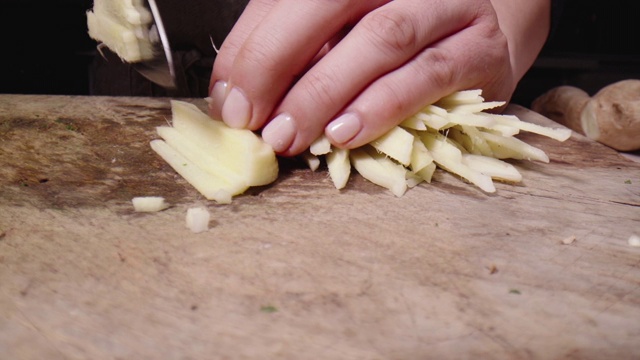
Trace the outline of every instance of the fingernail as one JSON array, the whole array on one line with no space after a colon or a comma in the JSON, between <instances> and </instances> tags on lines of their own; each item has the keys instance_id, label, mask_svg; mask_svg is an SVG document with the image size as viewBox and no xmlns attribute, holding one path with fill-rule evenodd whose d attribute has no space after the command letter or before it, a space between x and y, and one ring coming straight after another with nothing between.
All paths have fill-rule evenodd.
<instances>
[{"instance_id":1,"label":"fingernail","mask_svg":"<svg viewBox=\"0 0 640 360\"><path fill-rule=\"evenodd\" d=\"M361 121L357 115L353 113L345 113L327 125L326 129L327 135L335 144L345 144L351 140L361 131L362 127Z\"/></svg>"},{"instance_id":2,"label":"fingernail","mask_svg":"<svg viewBox=\"0 0 640 360\"><path fill-rule=\"evenodd\" d=\"M293 142L296 134L296 127L293 118L287 114L280 114L268 123L264 128L262 132L262 137L265 142L272 146L275 152L283 152L289 148Z\"/></svg>"},{"instance_id":3,"label":"fingernail","mask_svg":"<svg viewBox=\"0 0 640 360\"><path fill-rule=\"evenodd\" d=\"M223 81L217 81L214 85L210 94L211 99L209 103L209 112L211 116L217 119L221 119L222 109L226 95L227 87L227 82Z\"/></svg>"},{"instance_id":4,"label":"fingernail","mask_svg":"<svg viewBox=\"0 0 640 360\"><path fill-rule=\"evenodd\" d=\"M237 128L245 128L249 124L251 117L251 104L240 90L236 88L232 88L224 101L221 112L222 118L230 127Z\"/></svg>"}]
</instances>

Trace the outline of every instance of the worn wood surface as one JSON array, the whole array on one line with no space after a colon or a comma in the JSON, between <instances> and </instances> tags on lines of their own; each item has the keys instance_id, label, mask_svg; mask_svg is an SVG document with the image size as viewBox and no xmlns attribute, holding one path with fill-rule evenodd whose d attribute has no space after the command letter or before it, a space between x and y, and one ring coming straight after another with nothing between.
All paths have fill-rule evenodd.
<instances>
[{"instance_id":1,"label":"worn wood surface","mask_svg":"<svg viewBox=\"0 0 640 360\"><path fill-rule=\"evenodd\" d=\"M152 152L147 143L155 137L154 126L163 124L170 115L168 99L0 95L0 359L426 359L430 358L587 359L636 359L640 357L640 251L628 245L627 238L640 232L640 166L605 147L577 135L562 144L533 134L521 137L549 153L551 164L514 162L525 176L522 185L498 184L496 194L489 195L439 170L433 183L411 189L400 199L354 175L345 190L335 191L325 171L311 172L293 160L283 161L281 175L276 184L252 190L225 207L205 201ZM213 215L209 232L191 234L183 224L187 207L206 205ZM173 205L169 210L151 214L134 213L130 201L133 196L164 195ZM524 120L543 121L533 113L523 114ZM561 241L575 235L575 242L565 246Z\"/></svg>"}]
</instances>

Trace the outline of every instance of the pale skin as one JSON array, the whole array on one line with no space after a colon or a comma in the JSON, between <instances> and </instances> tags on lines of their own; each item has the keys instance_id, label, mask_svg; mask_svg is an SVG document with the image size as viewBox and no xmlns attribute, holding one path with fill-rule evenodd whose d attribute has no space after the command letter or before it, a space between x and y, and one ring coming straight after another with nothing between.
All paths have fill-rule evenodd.
<instances>
[{"instance_id":1,"label":"pale skin","mask_svg":"<svg viewBox=\"0 0 640 360\"><path fill-rule=\"evenodd\" d=\"M281 156L294 156L306 150L313 141L324 133L336 147L354 148L372 141L423 107L457 90L482 89L485 99L509 101L518 82L533 63L548 36L550 0L252 0L221 47L213 68L210 91L211 95L210 113L233 127L260 130L264 139Z\"/></svg>"}]
</instances>

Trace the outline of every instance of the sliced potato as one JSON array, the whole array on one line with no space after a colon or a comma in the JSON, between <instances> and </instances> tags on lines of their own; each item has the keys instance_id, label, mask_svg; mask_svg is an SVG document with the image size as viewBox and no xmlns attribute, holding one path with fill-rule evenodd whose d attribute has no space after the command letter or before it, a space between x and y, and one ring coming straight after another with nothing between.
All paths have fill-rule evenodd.
<instances>
[{"instance_id":1,"label":"sliced potato","mask_svg":"<svg viewBox=\"0 0 640 360\"><path fill-rule=\"evenodd\" d=\"M414 135L413 144L410 167L413 172L418 172L433 163L433 158L424 144L419 137Z\"/></svg>"},{"instance_id":2,"label":"sliced potato","mask_svg":"<svg viewBox=\"0 0 640 360\"><path fill-rule=\"evenodd\" d=\"M200 233L205 232L209 230L210 214L207 208L203 207L195 207L187 209L186 219L185 217L187 227L194 233Z\"/></svg>"},{"instance_id":3,"label":"sliced potato","mask_svg":"<svg viewBox=\"0 0 640 360\"><path fill-rule=\"evenodd\" d=\"M482 131L480 134L487 142L491 148L495 158L501 159L505 159L509 158L514 159L520 159L534 161L538 161L548 163L550 158L540 149L528 144L520 139L513 137L505 137Z\"/></svg>"},{"instance_id":4,"label":"sliced potato","mask_svg":"<svg viewBox=\"0 0 640 360\"><path fill-rule=\"evenodd\" d=\"M459 104L451 107L449 110L450 113L461 114L475 114L502 106L506 103L502 101L494 101L492 102L486 102L466 104Z\"/></svg>"},{"instance_id":5,"label":"sliced potato","mask_svg":"<svg viewBox=\"0 0 640 360\"><path fill-rule=\"evenodd\" d=\"M572 132L569 128L550 128L519 120L516 116L510 115L494 115L492 116L497 126L506 126L541 135L551 138L558 141L565 141L571 136Z\"/></svg>"},{"instance_id":6,"label":"sliced potato","mask_svg":"<svg viewBox=\"0 0 640 360\"><path fill-rule=\"evenodd\" d=\"M232 129L222 122L212 119L193 104L172 100L172 126L162 126L157 128L157 132L163 140L153 140L150 147L155 151L206 198L221 203L230 203L233 196L241 194L251 186L257 186L269 184L277 178L278 170L278 163L273 149L254 133L248 130Z\"/></svg>"},{"instance_id":7,"label":"sliced potato","mask_svg":"<svg viewBox=\"0 0 640 360\"><path fill-rule=\"evenodd\" d=\"M254 133L248 130L231 128L221 121L213 120L194 105L186 102L171 100L173 119L172 118L173 127L196 145L201 151L206 152L223 166L245 178L249 186L259 186L271 183L278 177L278 163L273 149Z\"/></svg>"},{"instance_id":8,"label":"sliced potato","mask_svg":"<svg viewBox=\"0 0 640 360\"><path fill-rule=\"evenodd\" d=\"M136 212L156 212L161 211L166 209L170 206L168 202L163 197L157 196L144 196L140 197L134 197L132 200L132 204Z\"/></svg>"},{"instance_id":9,"label":"sliced potato","mask_svg":"<svg viewBox=\"0 0 640 360\"><path fill-rule=\"evenodd\" d=\"M87 23L89 36L93 39L101 42L116 53L124 61L132 63L154 58L153 45L151 41L149 30L153 17L140 0L95 0L92 10L87 12Z\"/></svg>"},{"instance_id":10,"label":"sliced potato","mask_svg":"<svg viewBox=\"0 0 640 360\"><path fill-rule=\"evenodd\" d=\"M481 95L482 95L482 90L478 89L472 90L466 90L455 92L437 101L435 105L445 108L450 108L458 105L465 104L471 104L482 103L484 100Z\"/></svg>"},{"instance_id":11,"label":"sliced potato","mask_svg":"<svg viewBox=\"0 0 640 360\"><path fill-rule=\"evenodd\" d=\"M345 149L336 148L327 154L326 158L329 174L333 182L336 189L341 189L345 187L348 181L350 174L351 166L349 158L349 150Z\"/></svg>"},{"instance_id":12,"label":"sliced potato","mask_svg":"<svg viewBox=\"0 0 640 360\"><path fill-rule=\"evenodd\" d=\"M352 167L366 179L386 188L399 198L409 188L431 180L438 167L450 172L488 192L496 192L493 179L512 182L522 181L522 176L514 166L499 159L519 159L548 162L549 158L543 151L515 137L521 130L535 133L561 141L566 140L571 133L565 129L551 129L520 121L516 116L484 113L485 110L505 105L501 102L484 102L479 89L454 93L423 109L369 144L356 149L346 150L333 147L323 134L301 155L312 170L317 170L324 156L334 186L338 189L344 188L348 181ZM158 126L158 133L164 140L152 141L152 147L207 198L222 202L230 202L232 197L243 192L250 186L265 185L277 179L278 165L274 151L251 131L228 128L223 122L211 119L194 105L186 102L172 100L173 126Z\"/></svg>"},{"instance_id":13,"label":"sliced potato","mask_svg":"<svg viewBox=\"0 0 640 360\"><path fill-rule=\"evenodd\" d=\"M518 170L512 165L504 161L494 158L480 155L468 154L462 154L462 163L466 165L470 168L489 176L493 179L503 180L513 182L519 182L522 180L522 176Z\"/></svg>"},{"instance_id":14,"label":"sliced potato","mask_svg":"<svg viewBox=\"0 0 640 360\"><path fill-rule=\"evenodd\" d=\"M192 162L201 169L226 180L230 185L233 184L237 185L237 191L240 193L247 189L249 185L241 174L228 168L209 152L205 151L194 142L174 128L166 126L156 127L158 135L170 146Z\"/></svg>"},{"instance_id":15,"label":"sliced potato","mask_svg":"<svg viewBox=\"0 0 640 360\"><path fill-rule=\"evenodd\" d=\"M378 153L376 150L369 146L365 146L350 151L350 160L355 169L366 179L374 183L390 190L395 196L400 197L406 192L407 188L407 169L402 165L394 162L388 158L383 154Z\"/></svg>"},{"instance_id":16,"label":"sliced potato","mask_svg":"<svg viewBox=\"0 0 640 360\"><path fill-rule=\"evenodd\" d=\"M495 187L491 179L491 177L471 168L462 162L462 153L458 148L450 143L440 135L428 133L424 133L420 136L433 157L435 162L441 167L467 180L487 192L495 192Z\"/></svg>"},{"instance_id":17,"label":"sliced potato","mask_svg":"<svg viewBox=\"0 0 640 360\"><path fill-rule=\"evenodd\" d=\"M331 144L328 138L324 135L322 135L311 144L309 150L311 154L319 156L319 155L323 155L327 154L331 152L332 148Z\"/></svg>"},{"instance_id":18,"label":"sliced potato","mask_svg":"<svg viewBox=\"0 0 640 360\"><path fill-rule=\"evenodd\" d=\"M423 120L422 120L417 116L411 116L404 120L400 125L402 127L406 129L410 129L414 130L425 131L427 130L427 127Z\"/></svg>"},{"instance_id":19,"label":"sliced potato","mask_svg":"<svg viewBox=\"0 0 640 360\"><path fill-rule=\"evenodd\" d=\"M321 161L319 157L313 154L308 151L306 151L301 154L301 156L306 163L309 168L313 171L315 171L320 167Z\"/></svg>"},{"instance_id":20,"label":"sliced potato","mask_svg":"<svg viewBox=\"0 0 640 360\"><path fill-rule=\"evenodd\" d=\"M398 126L396 126L389 131L384 135L373 141L370 144L379 151L383 153L402 164L406 166L410 165L411 160L414 136L412 134Z\"/></svg>"},{"instance_id":21,"label":"sliced potato","mask_svg":"<svg viewBox=\"0 0 640 360\"><path fill-rule=\"evenodd\" d=\"M224 204L230 203L236 185L230 183L223 179L203 170L196 165L170 146L164 140L154 140L150 143L153 150L157 153L179 174L190 184L209 200L214 200L219 203Z\"/></svg>"}]
</instances>

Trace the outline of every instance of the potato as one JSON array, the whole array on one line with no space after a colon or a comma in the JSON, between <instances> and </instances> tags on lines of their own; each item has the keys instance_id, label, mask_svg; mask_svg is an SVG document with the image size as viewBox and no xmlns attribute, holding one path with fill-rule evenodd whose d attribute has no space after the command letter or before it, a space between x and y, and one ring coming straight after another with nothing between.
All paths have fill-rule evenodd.
<instances>
[{"instance_id":1,"label":"potato","mask_svg":"<svg viewBox=\"0 0 640 360\"><path fill-rule=\"evenodd\" d=\"M484 102L479 90L457 92L424 108L372 142L360 148L349 150L333 147L323 134L301 155L313 171L319 167L321 159L325 159L334 187L342 190L347 184L352 167L366 179L389 190L397 197L404 195L406 191L424 181L429 182L438 167L452 173L490 193L496 191L493 180L519 182L523 178L515 167L500 159L523 159L533 161L549 162L548 156L541 150L515 137L521 131L528 131L560 141L566 140L571 134L568 129L554 129L523 122L513 115L485 114L484 110L502 106L502 102ZM274 151L254 133L248 130L232 129L222 122L212 119L191 103L173 100L172 105L172 126L158 126L157 131L162 140L151 141L151 147L204 196L219 203L227 203L250 187L269 184L278 177L278 164Z\"/></svg>"},{"instance_id":2,"label":"potato","mask_svg":"<svg viewBox=\"0 0 640 360\"><path fill-rule=\"evenodd\" d=\"M516 182L522 181L522 176L515 167L500 159L521 159L533 161L549 162L548 156L541 150L515 137L521 131L531 132L563 142L570 137L571 131L565 128L553 129L519 120L516 116L487 113L483 111L503 106L505 102L484 102L480 90L468 90L454 93L428 106L403 121L384 135L362 148L351 150L350 155L351 164L364 178L388 189L396 196L402 196L408 187L412 187L423 181L430 182L437 167L455 174L477 186L485 192L496 192L493 180ZM312 146L317 157L327 156L327 163L337 161L328 159L337 149L331 147L324 135ZM336 183L334 176L339 170L331 170L336 164L330 166L330 173L337 189L342 188L346 182L344 176L347 165L340 160L340 181Z\"/></svg>"},{"instance_id":3,"label":"potato","mask_svg":"<svg viewBox=\"0 0 640 360\"><path fill-rule=\"evenodd\" d=\"M171 167L208 199L223 203L230 203L233 196L241 194L250 187L269 184L278 177L278 163L273 149L251 130L232 129L222 122L211 118L194 105L183 101L172 100L171 104L172 108L172 126L162 126L157 128L157 133L163 140L152 140L151 146Z\"/></svg>"},{"instance_id":4,"label":"potato","mask_svg":"<svg viewBox=\"0 0 640 360\"><path fill-rule=\"evenodd\" d=\"M122 60L131 63L139 62L153 58L153 46L149 31L152 21L151 13L146 9L141 0L95 0L92 10L87 12L87 23L89 35L92 39L99 41L115 52Z\"/></svg>"}]
</instances>

